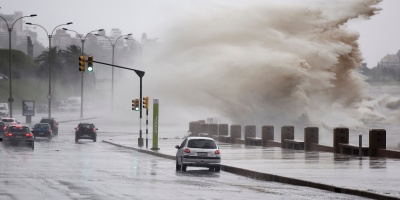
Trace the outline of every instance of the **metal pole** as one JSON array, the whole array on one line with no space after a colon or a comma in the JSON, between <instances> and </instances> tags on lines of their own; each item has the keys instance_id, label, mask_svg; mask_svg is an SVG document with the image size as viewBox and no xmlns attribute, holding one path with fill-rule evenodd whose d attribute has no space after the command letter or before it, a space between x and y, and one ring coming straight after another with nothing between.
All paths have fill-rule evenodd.
<instances>
[{"instance_id":1,"label":"metal pole","mask_svg":"<svg viewBox=\"0 0 400 200\"><path fill-rule=\"evenodd\" d=\"M51 63L50 65L51 61L51 40L52 36L50 35L48 35L49 41L49 58L48 63L49 61L48 65L49 71L48 70L49 76L49 84L48 101L48 117L51 118L51 97L52 99L51 94Z\"/></svg>"},{"instance_id":2,"label":"metal pole","mask_svg":"<svg viewBox=\"0 0 400 200\"><path fill-rule=\"evenodd\" d=\"M83 84L84 80L84 70L81 74L81 108L80 117L83 118L83 88L84 82ZM84 44L85 40L81 40L82 44L82 55L84 55Z\"/></svg>"},{"instance_id":3,"label":"metal pole","mask_svg":"<svg viewBox=\"0 0 400 200\"><path fill-rule=\"evenodd\" d=\"M362 147L362 134L363 133L359 134L359 157L361 158L363 156Z\"/></svg>"},{"instance_id":4,"label":"metal pole","mask_svg":"<svg viewBox=\"0 0 400 200\"><path fill-rule=\"evenodd\" d=\"M148 108L146 108L146 148L148 148ZM149 104L149 102L146 103Z\"/></svg>"},{"instance_id":5,"label":"metal pole","mask_svg":"<svg viewBox=\"0 0 400 200\"><path fill-rule=\"evenodd\" d=\"M12 78L11 61L11 36L12 28L10 28L8 29L9 33L9 78L8 76L9 80L9 99L8 99L10 106L10 116L12 119L13 115L12 102L13 102L12 93Z\"/></svg>"},{"instance_id":6,"label":"metal pole","mask_svg":"<svg viewBox=\"0 0 400 200\"><path fill-rule=\"evenodd\" d=\"M140 102L139 100L140 104L139 102L140 106L139 104L140 108L139 112L140 114L140 126L139 135L138 142L138 146L141 147L143 146L142 129L142 106L143 108L142 103L142 77L140 77Z\"/></svg>"},{"instance_id":7,"label":"metal pole","mask_svg":"<svg viewBox=\"0 0 400 200\"><path fill-rule=\"evenodd\" d=\"M112 76L111 91L111 111L113 111L113 106L114 90L114 67L112 67ZM115 50L115 45L116 44L112 45L112 65L114 65L114 58L115 52L114 54Z\"/></svg>"}]
</instances>

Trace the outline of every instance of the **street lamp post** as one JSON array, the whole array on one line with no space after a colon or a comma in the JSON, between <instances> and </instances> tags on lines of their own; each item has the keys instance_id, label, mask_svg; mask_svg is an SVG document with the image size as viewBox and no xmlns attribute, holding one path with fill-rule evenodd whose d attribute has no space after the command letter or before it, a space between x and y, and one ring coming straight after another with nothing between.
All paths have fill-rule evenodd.
<instances>
[{"instance_id":1,"label":"street lamp post","mask_svg":"<svg viewBox=\"0 0 400 200\"><path fill-rule=\"evenodd\" d=\"M114 42L114 43L112 42L110 38L104 35L95 34L93 35L100 36L104 37L108 39L112 47L112 65L114 65L115 46L119 39L123 37L128 36L128 37L132 35L132 33L130 33L126 35L123 35L117 38ZM114 90L114 67L112 67L112 72L111 89L111 110L113 110L113 106Z\"/></svg>"},{"instance_id":2,"label":"street lamp post","mask_svg":"<svg viewBox=\"0 0 400 200\"><path fill-rule=\"evenodd\" d=\"M51 85L51 46L52 48L51 43L52 36L57 27L65 25L69 25L74 23L71 22L67 22L69 23L57 25L52 31L51 34L48 34L47 30L42 26L38 24L28 23L25 24L29 25L38 26L42 28L46 33L47 37L48 35L49 43L49 53L48 57L49 57L48 65L49 71L48 69L49 83L49 89L47 99L48 97L48 117L51 118L51 108L52 110L51 103L52 98Z\"/></svg>"},{"instance_id":3,"label":"street lamp post","mask_svg":"<svg viewBox=\"0 0 400 200\"><path fill-rule=\"evenodd\" d=\"M31 14L33 15L23 16L14 21L12 25L10 26L7 21L3 16L0 16L5 22L5 23L7 26L9 34L9 78L9 99L8 99L10 106L10 117L13 117L13 113L12 104L13 100L12 95L12 72L11 55L11 36L13 29L14 26L17 21L23 18L28 17L33 17L38 16L35 14Z\"/></svg>"},{"instance_id":4,"label":"street lamp post","mask_svg":"<svg viewBox=\"0 0 400 200\"><path fill-rule=\"evenodd\" d=\"M63 30L75 32L79 37L80 38L82 47L81 48L81 55L84 55L84 44L87 37L90 33L98 31L102 31L105 29L100 29L91 31L88 33L86 35L83 39L77 31L65 28L63 28ZM83 118L83 88L84 74L84 70L81 74L81 106L80 117Z\"/></svg>"}]
</instances>

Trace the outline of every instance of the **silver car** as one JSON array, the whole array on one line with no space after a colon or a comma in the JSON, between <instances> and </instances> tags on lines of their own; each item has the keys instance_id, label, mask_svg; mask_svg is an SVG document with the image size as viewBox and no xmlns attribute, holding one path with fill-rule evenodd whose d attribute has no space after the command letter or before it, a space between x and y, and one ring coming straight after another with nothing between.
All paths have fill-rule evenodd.
<instances>
[{"instance_id":1,"label":"silver car","mask_svg":"<svg viewBox=\"0 0 400 200\"><path fill-rule=\"evenodd\" d=\"M176 159L176 170L186 171L187 166L202 167L208 167L210 171L214 170L218 172L220 171L221 153L218 146L215 141L211 138L207 137L187 137L180 145L176 145L175 148L177 148Z\"/></svg>"}]
</instances>

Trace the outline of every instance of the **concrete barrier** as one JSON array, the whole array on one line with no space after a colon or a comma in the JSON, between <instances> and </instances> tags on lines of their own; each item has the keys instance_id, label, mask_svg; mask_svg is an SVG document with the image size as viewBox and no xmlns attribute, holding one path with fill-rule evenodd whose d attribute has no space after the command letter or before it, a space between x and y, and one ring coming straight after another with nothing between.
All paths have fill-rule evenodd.
<instances>
[{"instance_id":1,"label":"concrete barrier","mask_svg":"<svg viewBox=\"0 0 400 200\"><path fill-rule=\"evenodd\" d=\"M244 136L245 144L249 144L248 138L255 138L256 136L256 126L254 125L245 125L244 130L245 131Z\"/></svg>"},{"instance_id":2,"label":"concrete barrier","mask_svg":"<svg viewBox=\"0 0 400 200\"><path fill-rule=\"evenodd\" d=\"M304 128L304 148L306 151L310 151L311 149L311 144L319 144L319 131L318 127L308 127Z\"/></svg>"},{"instance_id":3,"label":"concrete barrier","mask_svg":"<svg viewBox=\"0 0 400 200\"><path fill-rule=\"evenodd\" d=\"M209 133L210 137L218 136L218 124L212 123L213 124L209 124Z\"/></svg>"},{"instance_id":4,"label":"concrete barrier","mask_svg":"<svg viewBox=\"0 0 400 200\"><path fill-rule=\"evenodd\" d=\"M205 123L201 123L200 125L200 129L198 134L203 133L205 133L209 134L209 124Z\"/></svg>"},{"instance_id":5,"label":"concrete barrier","mask_svg":"<svg viewBox=\"0 0 400 200\"><path fill-rule=\"evenodd\" d=\"M282 126L281 129L281 147L284 148L286 147L285 140L286 139L294 140L294 126Z\"/></svg>"},{"instance_id":6,"label":"concrete barrier","mask_svg":"<svg viewBox=\"0 0 400 200\"><path fill-rule=\"evenodd\" d=\"M241 140L241 125L231 125L230 128L231 132L230 130L230 142L232 143L236 143L234 142L236 138L240 138Z\"/></svg>"},{"instance_id":7,"label":"concrete barrier","mask_svg":"<svg viewBox=\"0 0 400 200\"><path fill-rule=\"evenodd\" d=\"M334 152L336 153L340 153L340 148L339 143L346 144L350 143L349 142L349 129L347 128L334 128L333 133L333 144Z\"/></svg>"},{"instance_id":8,"label":"concrete barrier","mask_svg":"<svg viewBox=\"0 0 400 200\"><path fill-rule=\"evenodd\" d=\"M268 125L264 125L266 126L262 126L261 136L262 140L262 146L266 146L267 148L268 144L268 141L273 141L274 139L274 126Z\"/></svg>"},{"instance_id":9,"label":"concrete barrier","mask_svg":"<svg viewBox=\"0 0 400 200\"><path fill-rule=\"evenodd\" d=\"M369 131L369 156L377 156L377 149L386 149L386 130L382 129L373 129Z\"/></svg>"}]
</instances>

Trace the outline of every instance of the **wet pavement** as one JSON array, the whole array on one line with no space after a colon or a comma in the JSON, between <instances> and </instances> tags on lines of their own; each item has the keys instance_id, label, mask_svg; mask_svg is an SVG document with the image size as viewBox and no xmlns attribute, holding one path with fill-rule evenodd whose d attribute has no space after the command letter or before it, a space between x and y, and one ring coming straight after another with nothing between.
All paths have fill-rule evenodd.
<instances>
[{"instance_id":1,"label":"wet pavement","mask_svg":"<svg viewBox=\"0 0 400 200\"><path fill-rule=\"evenodd\" d=\"M360 191L365 193L378 194L378 198L383 198L387 197L395 199L400 198L400 159L377 158L350 156L325 152L306 152L302 150L290 150L273 147L247 146L240 144L235 144L219 143L222 156L222 164L228 166L284 177L294 178L308 182L333 186L346 190L347 189ZM103 141L110 142L127 147L151 151L152 141L150 138L147 147L138 148L137 136L124 136L122 137L112 137ZM175 145L179 145L183 140L177 138L160 139L158 147L161 149L156 152L170 157L175 155L176 152Z\"/></svg>"}]
</instances>

